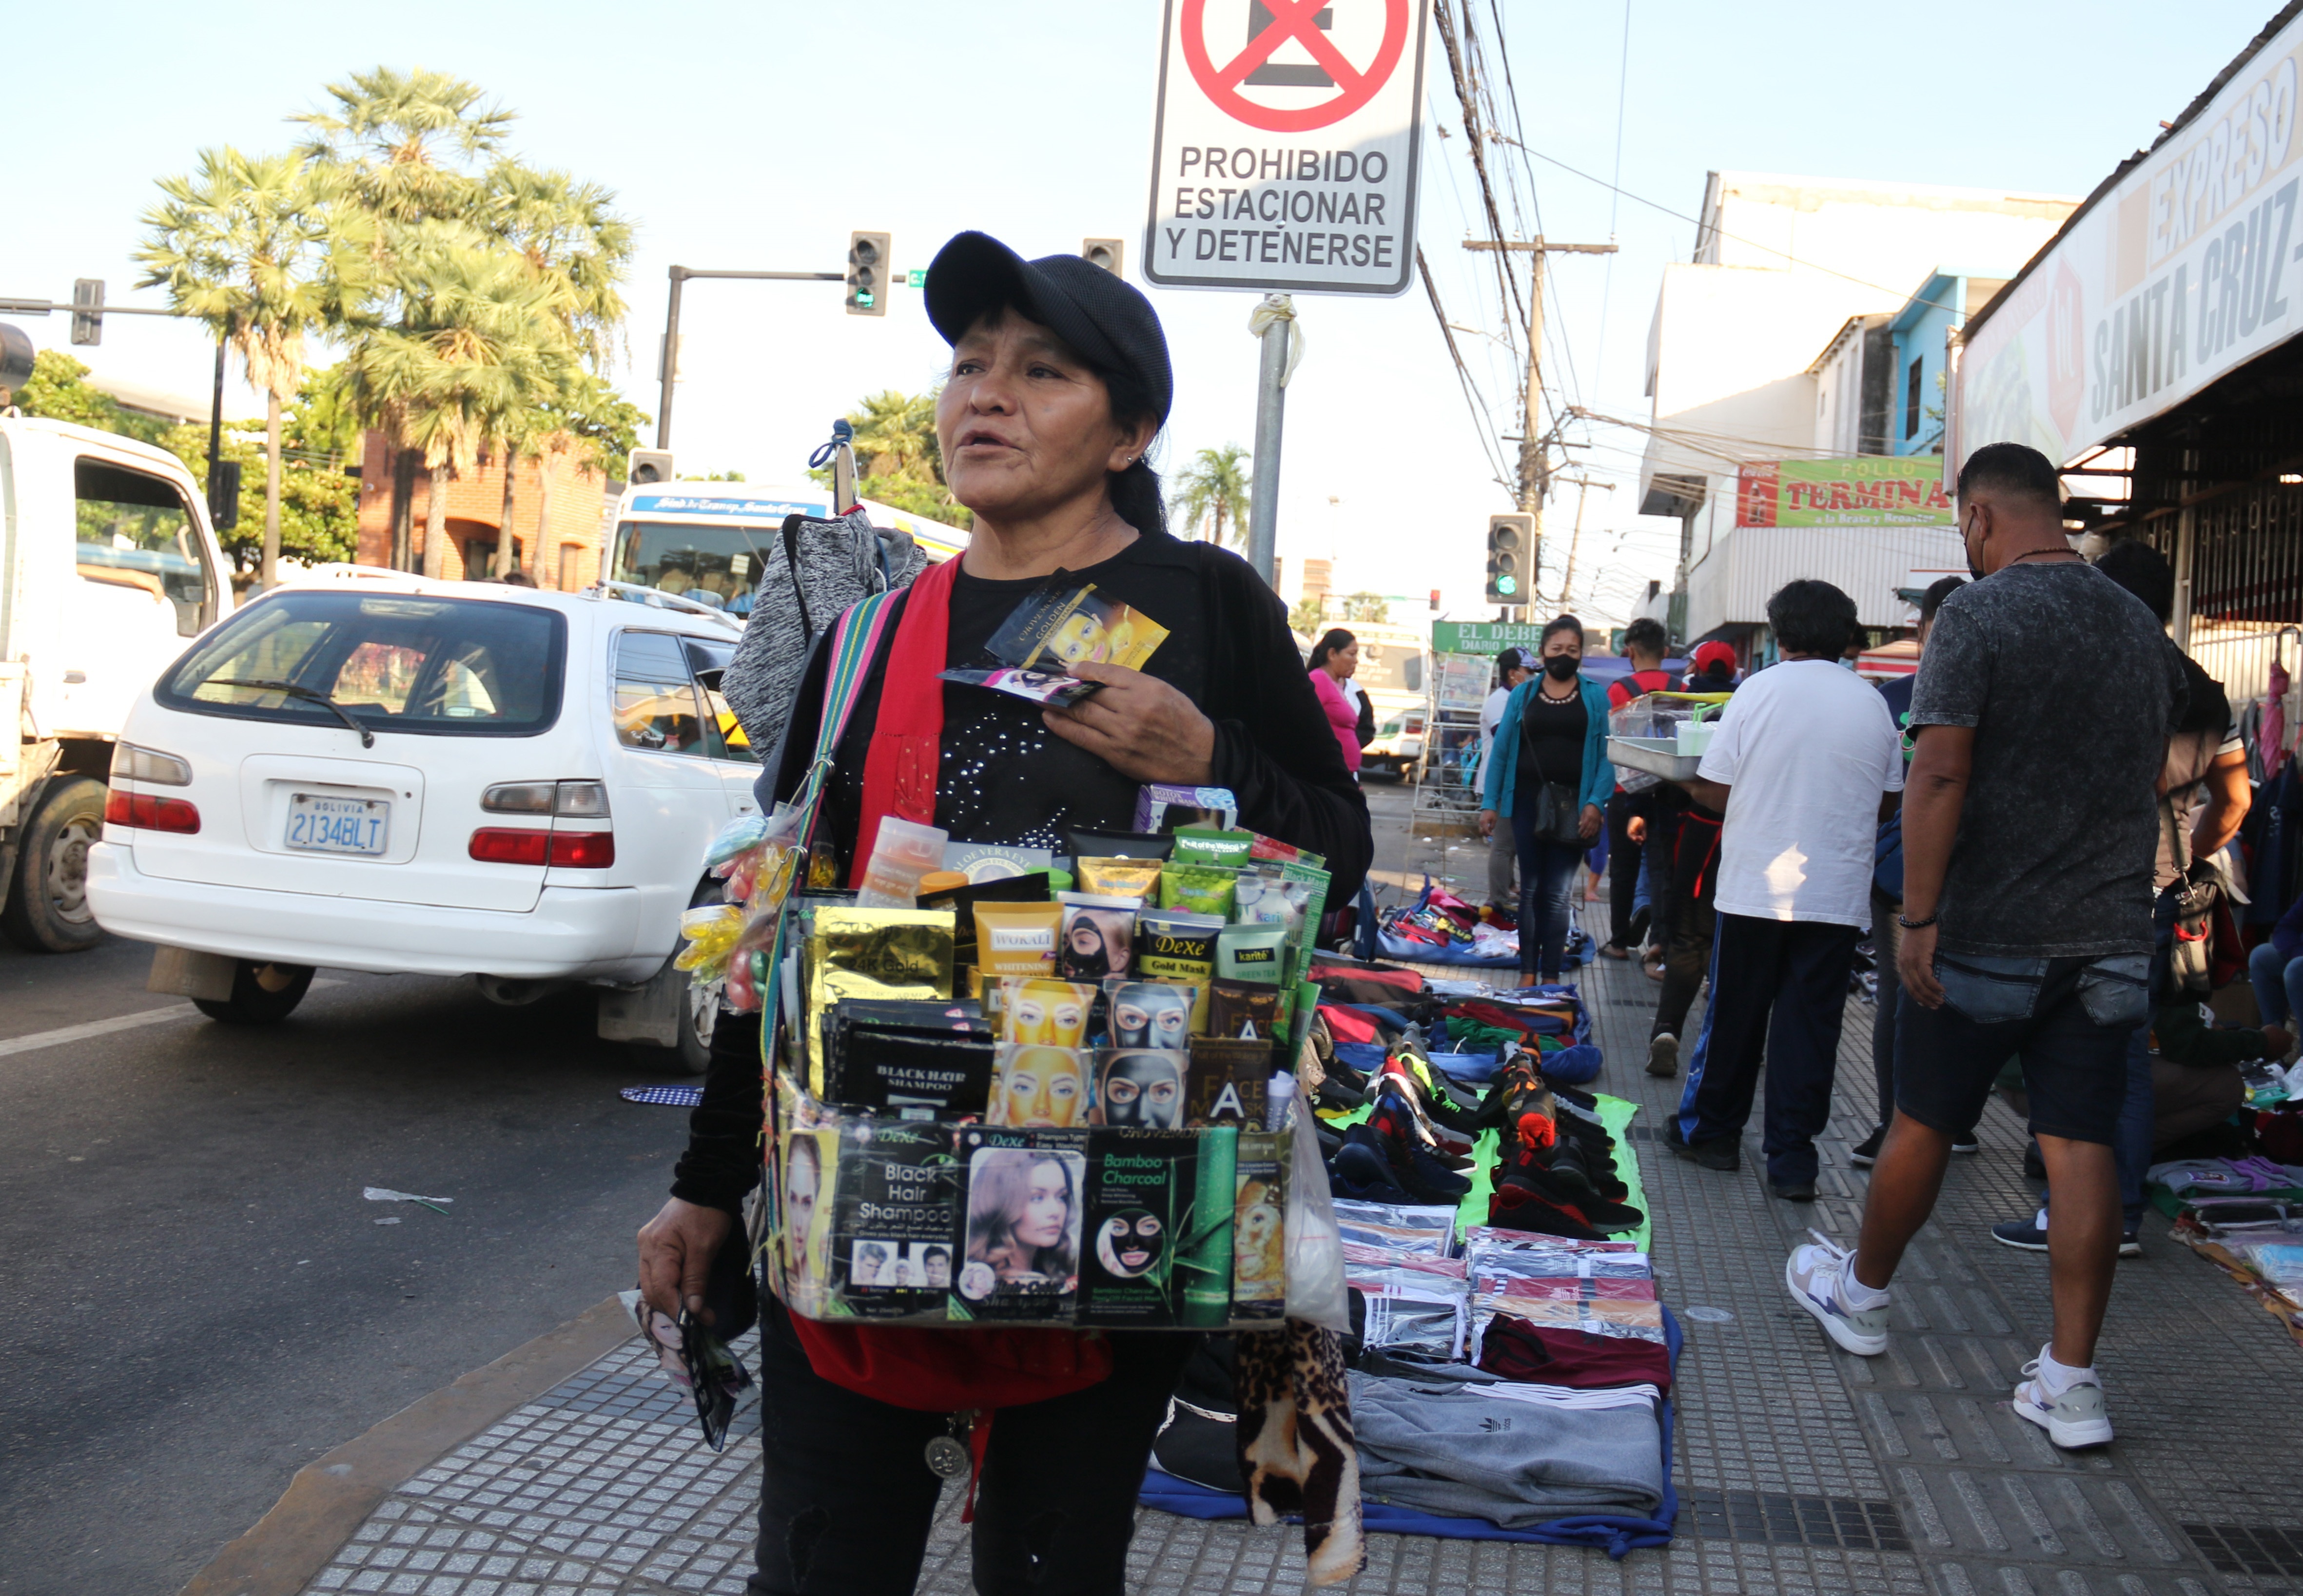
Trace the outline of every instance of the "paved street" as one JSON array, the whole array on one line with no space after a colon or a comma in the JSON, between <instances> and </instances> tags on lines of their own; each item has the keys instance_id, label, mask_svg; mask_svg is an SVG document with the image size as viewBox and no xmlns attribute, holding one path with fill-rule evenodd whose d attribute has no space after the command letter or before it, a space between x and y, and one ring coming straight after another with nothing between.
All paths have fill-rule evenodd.
<instances>
[{"instance_id":1,"label":"paved street","mask_svg":"<svg viewBox=\"0 0 2303 1596\"><path fill-rule=\"evenodd\" d=\"M296 1470L332 1447L631 1283L631 1231L659 1198L685 1129L680 1110L625 1104L616 1088L645 1079L623 1048L595 1040L583 993L515 1011L489 1006L467 982L329 973L290 1022L272 1031L231 1030L143 990L148 950L110 939L91 954L43 958L0 950L0 1591L11 1596L171 1592L270 1507ZM174 1017L28 1051L13 1040L130 1015ZM455 1199L445 1212L362 1200L367 1185Z\"/></svg>"}]
</instances>

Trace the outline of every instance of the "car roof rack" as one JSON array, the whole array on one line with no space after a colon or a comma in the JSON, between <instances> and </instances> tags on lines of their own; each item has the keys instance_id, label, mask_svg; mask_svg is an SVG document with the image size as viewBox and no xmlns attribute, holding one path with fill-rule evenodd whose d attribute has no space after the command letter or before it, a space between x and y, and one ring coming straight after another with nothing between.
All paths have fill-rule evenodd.
<instances>
[{"instance_id":1,"label":"car roof rack","mask_svg":"<svg viewBox=\"0 0 2303 1596\"><path fill-rule=\"evenodd\" d=\"M659 608L671 609L710 618L730 628L740 635L746 626L742 620L724 611L642 585L602 578L589 591L594 594L611 594L628 601Z\"/></svg>"}]
</instances>

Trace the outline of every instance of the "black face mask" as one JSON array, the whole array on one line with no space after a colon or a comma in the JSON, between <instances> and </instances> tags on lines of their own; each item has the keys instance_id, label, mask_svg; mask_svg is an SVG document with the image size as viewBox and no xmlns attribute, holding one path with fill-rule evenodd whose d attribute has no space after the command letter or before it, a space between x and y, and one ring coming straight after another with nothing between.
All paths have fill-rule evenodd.
<instances>
[{"instance_id":1,"label":"black face mask","mask_svg":"<svg viewBox=\"0 0 2303 1596\"><path fill-rule=\"evenodd\" d=\"M1573 656L1558 655L1549 657L1545 663L1545 670L1553 680L1563 682L1572 680L1577 675L1581 662Z\"/></svg>"}]
</instances>

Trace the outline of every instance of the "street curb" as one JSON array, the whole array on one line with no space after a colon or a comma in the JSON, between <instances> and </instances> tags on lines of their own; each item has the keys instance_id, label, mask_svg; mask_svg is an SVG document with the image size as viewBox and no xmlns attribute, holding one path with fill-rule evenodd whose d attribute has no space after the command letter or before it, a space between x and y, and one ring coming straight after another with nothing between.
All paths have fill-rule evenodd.
<instances>
[{"instance_id":1,"label":"street curb","mask_svg":"<svg viewBox=\"0 0 2303 1596\"><path fill-rule=\"evenodd\" d=\"M392 1491L457 1447L637 1335L635 1324L619 1297L611 1296L586 1313L412 1404L299 1470L275 1505L251 1529L228 1544L183 1587L181 1596L297 1596Z\"/></svg>"}]
</instances>

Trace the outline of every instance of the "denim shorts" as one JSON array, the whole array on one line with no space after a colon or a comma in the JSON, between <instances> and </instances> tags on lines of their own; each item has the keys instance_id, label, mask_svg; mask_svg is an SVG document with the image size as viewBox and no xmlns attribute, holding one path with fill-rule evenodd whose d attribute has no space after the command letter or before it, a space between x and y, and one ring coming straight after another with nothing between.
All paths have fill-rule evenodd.
<instances>
[{"instance_id":1,"label":"denim shorts","mask_svg":"<svg viewBox=\"0 0 2303 1596\"><path fill-rule=\"evenodd\" d=\"M1929 1010L1906 995L1897 1008L1894 1071L1896 1110L1939 1131L1955 1135L1976 1124L1998 1072L2011 1057L2020 1057L2033 1134L2112 1144L2126 1091L2126 1053L2132 1033L2147 1021L2150 954L2140 952L2093 958L2012 958L1938 952L1932 967L1946 998L1942 1007Z\"/></svg>"}]
</instances>

